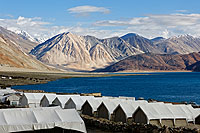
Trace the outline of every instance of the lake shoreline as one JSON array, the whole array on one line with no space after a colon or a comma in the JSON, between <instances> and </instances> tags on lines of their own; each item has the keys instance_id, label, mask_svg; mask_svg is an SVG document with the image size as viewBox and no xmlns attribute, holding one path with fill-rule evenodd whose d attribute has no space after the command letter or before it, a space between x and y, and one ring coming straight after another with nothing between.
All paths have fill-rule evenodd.
<instances>
[{"instance_id":1,"label":"lake shoreline","mask_svg":"<svg viewBox=\"0 0 200 133\"><path fill-rule=\"evenodd\" d=\"M130 74L126 73L122 74L118 73L119 74L109 73L89 73L71 72L69 73L65 72L43 71L45 72L35 71L0 71L0 87L12 86L23 85L30 85L39 84L43 84L60 79L74 78L91 77L104 77L121 76L125 76L144 75L149 75L147 74Z\"/></svg>"}]
</instances>

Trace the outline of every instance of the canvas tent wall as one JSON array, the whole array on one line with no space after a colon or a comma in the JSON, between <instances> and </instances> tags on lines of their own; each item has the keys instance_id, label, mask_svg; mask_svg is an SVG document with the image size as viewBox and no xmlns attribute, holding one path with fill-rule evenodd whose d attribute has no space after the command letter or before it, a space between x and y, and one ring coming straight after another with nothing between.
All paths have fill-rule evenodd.
<instances>
[{"instance_id":1,"label":"canvas tent wall","mask_svg":"<svg viewBox=\"0 0 200 133\"><path fill-rule=\"evenodd\" d=\"M22 107L33 107L34 108L35 107L39 107L40 106L40 102L45 93L24 93L20 99L19 102Z\"/></svg>"},{"instance_id":2,"label":"canvas tent wall","mask_svg":"<svg viewBox=\"0 0 200 133\"><path fill-rule=\"evenodd\" d=\"M72 109L73 108L79 111L80 111L82 106L85 102L86 100L90 99L94 99L94 96L81 96L77 97L72 97L65 103L65 107L63 108L68 109Z\"/></svg>"},{"instance_id":3,"label":"canvas tent wall","mask_svg":"<svg viewBox=\"0 0 200 133\"><path fill-rule=\"evenodd\" d=\"M194 123L199 125L200 123L200 108L195 108L194 111L194 115L193 115L195 119Z\"/></svg>"},{"instance_id":4,"label":"canvas tent wall","mask_svg":"<svg viewBox=\"0 0 200 133\"><path fill-rule=\"evenodd\" d=\"M50 108L42 110L40 109L28 109L22 110L8 109L0 110L0 132L3 133L12 132L27 131L31 131L45 129L51 129L55 127L59 127L65 129L73 130L82 132L86 132L85 126L83 121L80 117L78 113L73 109L66 110Z\"/></svg>"},{"instance_id":5,"label":"canvas tent wall","mask_svg":"<svg viewBox=\"0 0 200 133\"><path fill-rule=\"evenodd\" d=\"M53 100L56 98L56 94L52 94L48 93L50 94L45 94L41 100L40 102L40 106L43 107L47 107L52 104Z\"/></svg>"}]
</instances>

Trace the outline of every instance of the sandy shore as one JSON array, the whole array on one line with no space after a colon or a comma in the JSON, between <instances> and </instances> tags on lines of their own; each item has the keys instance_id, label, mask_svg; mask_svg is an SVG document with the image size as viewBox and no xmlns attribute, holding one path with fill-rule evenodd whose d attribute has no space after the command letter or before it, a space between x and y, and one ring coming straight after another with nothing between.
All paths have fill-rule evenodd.
<instances>
[{"instance_id":1,"label":"sandy shore","mask_svg":"<svg viewBox=\"0 0 200 133\"><path fill-rule=\"evenodd\" d=\"M176 70L174 71L170 70L172 71L166 70L126 70L128 71L123 71L113 72L116 73L152 73L156 72L154 73L159 72L191 72L193 71L183 70Z\"/></svg>"}]
</instances>

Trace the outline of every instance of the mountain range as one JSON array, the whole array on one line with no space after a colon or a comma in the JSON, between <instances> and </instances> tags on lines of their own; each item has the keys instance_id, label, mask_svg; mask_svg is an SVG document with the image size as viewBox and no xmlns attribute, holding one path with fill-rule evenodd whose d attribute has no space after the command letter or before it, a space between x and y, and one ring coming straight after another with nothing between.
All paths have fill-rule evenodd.
<instances>
[{"instance_id":1,"label":"mountain range","mask_svg":"<svg viewBox=\"0 0 200 133\"><path fill-rule=\"evenodd\" d=\"M129 33L123 36L119 37L114 37L102 39L97 38L93 36L80 36L67 32L59 34L49 39L38 45L38 42L25 31L21 31L16 34L16 31L15 33L0 27L0 34L2 37L5 44L5 38L9 44L15 45L16 49L28 56L32 59L41 63L42 62L48 65L54 66L58 68L70 69L77 70L86 70L88 71L103 68L107 68L121 62L134 57L134 62L138 62L140 68L134 68L136 69L147 69L142 66L141 62L149 64L147 65L149 66L154 64L148 63L148 58L151 59L150 57L154 58L156 56L169 58L171 59L169 62L178 56L200 51L200 39L189 35L183 35L166 39L162 37L158 37L151 39L146 38L134 33ZM173 70L173 66L162 64L164 62L160 63L167 68L159 68L157 69L169 70ZM182 70L190 66L181 62L182 67L176 68ZM200 65L197 64L189 67L192 69L196 68ZM193 61L198 61L191 58L188 59L193 63L196 63ZM145 57L144 60L139 60L141 55ZM128 66L124 66L125 68ZM176 62L176 60L173 61ZM119 65L122 66L122 64Z\"/></svg>"},{"instance_id":2,"label":"mountain range","mask_svg":"<svg viewBox=\"0 0 200 133\"><path fill-rule=\"evenodd\" d=\"M35 47L30 53L35 56L39 60L47 64L59 66L63 66L69 68L77 69L90 70L101 68L112 64L126 58L130 56L144 53L167 54L173 55L180 54L188 54L194 52L200 52L200 39L193 37L189 35L184 35L170 38L166 39L161 37L159 37L152 39L148 39L137 34L131 33L125 35L121 37L115 37L103 39L99 39L93 36L79 36L68 32L66 33L59 34Z\"/></svg>"}]
</instances>

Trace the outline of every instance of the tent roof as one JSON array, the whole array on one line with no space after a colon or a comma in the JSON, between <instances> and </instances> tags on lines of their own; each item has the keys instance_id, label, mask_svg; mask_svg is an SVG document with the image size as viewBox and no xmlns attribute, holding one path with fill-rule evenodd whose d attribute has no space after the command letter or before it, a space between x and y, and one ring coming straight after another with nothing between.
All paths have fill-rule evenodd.
<instances>
[{"instance_id":1,"label":"tent roof","mask_svg":"<svg viewBox=\"0 0 200 133\"><path fill-rule=\"evenodd\" d=\"M150 106L149 104L144 104L142 105L141 105L137 108L141 108L142 110L146 115L148 119L148 120L155 119L160 119L160 114L156 111L158 110L154 110L156 109L152 107L154 106Z\"/></svg>"},{"instance_id":2,"label":"tent roof","mask_svg":"<svg viewBox=\"0 0 200 133\"><path fill-rule=\"evenodd\" d=\"M84 104L86 100L93 99L94 99L94 96L81 96L77 97L70 97L70 98L66 103L65 105L67 105L70 99L71 100L72 100L76 106L76 110L81 110L82 105Z\"/></svg>"},{"instance_id":3,"label":"tent roof","mask_svg":"<svg viewBox=\"0 0 200 133\"><path fill-rule=\"evenodd\" d=\"M40 101L45 94L46 93L24 93L23 96L25 96L27 99L29 104L30 103L40 103Z\"/></svg>"},{"instance_id":4,"label":"tent roof","mask_svg":"<svg viewBox=\"0 0 200 133\"><path fill-rule=\"evenodd\" d=\"M112 99L103 99L103 100L99 106L99 108L101 104L104 104L107 109L110 115L111 114L112 114L115 108L119 105L119 101Z\"/></svg>"},{"instance_id":5,"label":"tent roof","mask_svg":"<svg viewBox=\"0 0 200 133\"><path fill-rule=\"evenodd\" d=\"M168 108L172 113L175 119L182 118L183 118L187 119L187 115L181 107L176 105L166 105ZM186 105L185 104L185 106L186 106Z\"/></svg>"},{"instance_id":6,"label":"tent roof","mask_svg":"<svg viewBox=\"0 0 200 133\"><path fill-rule=\"evenodd\" d=\"M80 117L78 113L73 109L64 109L66 110L56 108L52 108L48 107L50 108L40 109L21 109L23 110L15 109L4 109L0 111L0 132L4 133L5 132L13 132L26 131L44 129L48 129L56 127L60 127L64 129L76 130L77 131L86 132L85 126L83 121Z\"/></svg>"},{"instance_id":7,"label":"tent roof","mask_svg":"<svg viewBox=\"0 0 200 133\"><path fill-rule=\"evenodd\" d=\"M126 102L122 102L124 103L121 103L117 106L120 106L126 115L128 119L128 117L132 117L133 112L137 109L138 106L132 106L134 105ZM117 109L117 108L118 107L114 108Z\"/></svg>"},{"instance_id":8,"label":"tent roof","mask_svg":"<svg viewBox=\"0 0 200 133\"><path fill-rule=\"evenodd\" d=\"M101 103L103 99L101 98L97 98L93 99L89 99L87 100L86 101L84 104L87 102L89 103L93 110L93 111L97 111L97 109Z\"/></svg>"},{"instance_id":9,"label":"tent roof","mask_svg":"<svg viewBox=\"0 0 200 133\"><path fill-rule=\"evenodd\" d=\"M80 95L57 95L57 96L54 100L56 99L61 103L62 107L63 109L66 103L69 99L69 98L76 97L80 97Z\"/></svg>"},{"instance_id":10,"label":"tent roof","mask_svg":"<svg viewBox=\"0 0 200 133\"><path fill-rule=\"evenodd\" d=\"M52 104L53 100L58 96L55 94L48 93L44 95L42 99L45 97L49 102L49 104Z\"/></svg>"}]
</instances>

